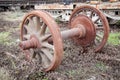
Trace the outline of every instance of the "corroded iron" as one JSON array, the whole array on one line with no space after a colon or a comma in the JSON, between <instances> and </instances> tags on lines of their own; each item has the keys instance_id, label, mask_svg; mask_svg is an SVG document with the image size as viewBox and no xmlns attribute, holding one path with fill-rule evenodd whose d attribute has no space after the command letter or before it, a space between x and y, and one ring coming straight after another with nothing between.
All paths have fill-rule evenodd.
<instances>
[{"instance_id":1,"label":"corroded iron","mask_svg":"<svg viewBox=\"0 0 120 80\"><path fill-rule=\"evenodd\" d=\"M60 32L58 26L54 20L47 12L41 11L33 11L27 14L22 23L21 30L21 38L22 42L20 43L20 47L24 50L27 55L28 56L29 56L28 53L30 49L33 49L33 54L31 57L35 57L38 55L34 52L37 48L38 50L39 56L41 56L41 63L45 71L48 71L53 70L58 67L61 62L63 54L63 47L62 40L70 38L72 38L77 44L82 46L85 47L90 45L93 44L95 51L99 51L102 49L106 42L108 38L109 30L109 26L105 16L97 9L93 7L89 6L82 6L80 7L75 9L72 14L70 18L69 25L71 29ZM93 19L93 15L97 15L97 17L94 21ZM100 26L99 24L98 22L100 22ZM99 39L99 42L95 42L98 41ZM102 38L101 36L102 34ZM31 54L30 52L29 54Z\"/></svg>"},{"instance_id":2,"label":"corroded iron","mask_svg":"<svg viewBox=\"0 0 120 80\"><path fill-rule=\"evenodd\" d=\"M29 40L20 42L19 45L23 50L26 50L32 48L40 48L40 43L38 39L35 35L32 35Z\"/></svg>"},{"instance_id":3,"label":"corroded iron","mask_svg":"<svg viewBox=\"0 0 120 80\"><path fill-rule=\"evenodd\" d=\"M91 24L93 21L94 25L95 26L93 26L95 30L94 29L95 33L96 34L92 34L95 35L95 39L93 40L94 46L93 44L95 51L95 52L100 51L106 43L109 35L109 25L107 20L104 14L99 10L91 6L82 6L80 7L79 7L75 9L74 10L72 14L71 13L70 22L69 20L70 28L72 24L71 23L73 22L74 18L78 16L79 15L83 15L88 16L90 20L88 21L92 21ZM87 23L88 22L84 23L87 24ZM86 39L89 40L89 39L90 38ZM96 19L94 18L97 17Z\"/></svg>"},{"instance_id":4,"label":"corroded iron","mask_svg":"<svg viewBox=\"0 0 120 80\"><path fill-rule=\"evenodd\" d=\"M72 29L79 26L80 25L82 25L85 29L85 31L81 31L81 33L85 33L85 36L83 37L77 37L79 36L73 37L74 41L78 44L77 45L85 46L83 47L87 46L92 43L93 40L94 42L95 37L95 33L96 33L95 29L94 24L91 20L92 19L90 19L86 16L81 14L78 16L74 17L74 18L71 23L70 25L71 29Z\"/></svg>"},{"instance_id":5,"label":"corroded iron","mask_svg":"<svg viewBox=\"0 0 120 80\"><path fill-rule=\"evenodd\" d=\"M33 45L32 46L30 45L28 46L27 44L27 52L25 49L25 53L26 53L29 57L32 52L31 53L30 48L34 47L35 47L35 48L33 48L33 55L30 57L33 57L35 53L34 51L36 47L37 49L39 49L40 50L39 55L41 56L41 60L43 67L45 71L54 70L61 62L63 54L63 48L62 41L60 33L58 26L52 17L48 16L50 15L45 12L41 11L33 11L29 13L25 16L25 17L22 23L21 28L21 40L24 42L21 42L23 47L20 48L22 48L26 47L26 45L22 43L24 43L26 41L28 43L32 41L32 44L35 42L31 40L34 38L30 39L30 36L33 35L37 38L35 38L37 40L34 41L39 41L37 42L41 44L37 44L41 46L39 47L38 47L35 45L36 43ZM52 39L53 43L52 44L48 43L47 38L51 37L49 36L52 36ZM51 35L46 35L48 33ZM28 55L28 54L28 50L30 54Z\"/></svg>"}]
</instances>

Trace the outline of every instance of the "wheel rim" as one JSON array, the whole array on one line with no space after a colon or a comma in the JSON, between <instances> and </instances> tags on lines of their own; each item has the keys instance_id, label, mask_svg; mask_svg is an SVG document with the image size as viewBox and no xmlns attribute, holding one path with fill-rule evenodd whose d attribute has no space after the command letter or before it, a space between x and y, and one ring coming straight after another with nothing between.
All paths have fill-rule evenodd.
<instances>
[{"instance_id":1,"label":"wheel rim","mask_svg":"<svg viewBox=\"0 0 120 80\"><path fill-rule=\"evenodd\" d=\"M41 57L41 63L44 68L45 71L54 70L61 62L63 54L63 49L62 40L60 32L58 28L58 26L55 22L52 17L49 16L46 12L38 11L33 11L29 13L25 16L25 17L22 23L21 28L21 39L22 41L27 40L29 40L31 35L35 35L39 40L40 44L41 47L36 49L31 49L34 51L32 55L30 55L31 53L28 55L32 58L30 59L37 57L35 56L39 56L40 59ZM48 42L48 38L52 36L53 42L52 44ZM30 53L30 50L27 50L27 52L29 51ZM36 52L37 50L37 54Z\"/></svg>"},{"instance_id":2,"label":"wheel rim","mask_svg":"<svg viewBox=\"0 0 120 80\"><path fill-rule=\"evenodd\" d=\"M73 12L70 18L69 24L71 24L71 23L74 18L75 17L79 15L80 14L82 14L88 16L94 23L96 31L96 36L94 42L94 46L93 44L95 51L95 52L100 51L107 41L109 34L109 26L108 22L106 18L103 14L102 12L101 14L101 11L91 6L83 6L76 8Z\"/></svg>"}]
</instances>

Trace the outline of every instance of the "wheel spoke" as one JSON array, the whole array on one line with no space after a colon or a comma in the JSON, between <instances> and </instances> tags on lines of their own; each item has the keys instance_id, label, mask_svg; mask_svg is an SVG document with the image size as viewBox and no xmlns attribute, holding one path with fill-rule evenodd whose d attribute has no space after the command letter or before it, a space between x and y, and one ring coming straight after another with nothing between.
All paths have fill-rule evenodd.
<instances>
[{"instance_id":1,"label":"wheel spoke","mask_svg":"<svg viewBox=\"0 0 120 80\"><path fill-rule=\"evenodd\" d=\"M51 37L51 34L49 34L41 37L41 41L45 41Z\"/></svg>"},{"instance_id":2,"label":"wheel spoke","mask_svg":"<svg viewBox=\"0 0 120 80\"><path fill-rule=\"evenodd\" d=\"M91 20L92 19L93 13L93 11L91 11L90 16Z\"/></svg>"},{"instance_id":3,"label":"wheel spoke","mask_svg":"<svg viewBox=\"0 0 120 80\"><path fill-rule=\"evenodd\" d=\"M26 34L22 36L24 37L22 38L29 39L30 39L30 34Z\"/></svg>"},{"instance_id":4,"label":"wheel spoke","mask_svg":"<svg viewBox=\"0 0 120 80\"><path fill-rule=\"evenodd\" d=\"M23 29L23 34L27 34L27 30L24 26Z\"/></svg>"},{"instance_id":5,"label":"wheel spoke","mask_svg":"<svg viewBox=\"0 0 120 80\"><path fill-rule=\"evenodd\" d=\"M43 24L40 31L40 35L44 35L46 30L47 26L44 22Z\"/></svg>"},{"instance_id":6,"label":"wheel spoke","mask_svg":"<svg viewBox=\"0 0 120 80\"><path fill-rule=\"evenodd\" d=\"M95 40L95 43L94 43L96 46L99 45L100 41L97 37Z\"/></svg>"},{"instance_id":7,"label":"wheel spoke","mask_svg":"<svg viewBox=\"0 0 120 80\"><path fill-rule=\"evenodd\" d=\"M48 58L44 53L45 52L41 53L40 53L42 60L43 67L46 68L49 66L50 62Z\"/></svg>"},{"instance_id":8,"label":"wheel spoke","mask_svg":"<svg viewBox=\"0 0 120 80\"><path fill-rule=\"evenodd\" d=\"M40 56L41 50L37 49L33 49L35 50L32 50L31 55L31 59L34 61L39 61L40 64L42 61L41 54Z\"/></svg>"},{"instance_id":9,"label":"wheel spoke","mask_svg":"<svg viewBox=\"0 0 120 80\"><path fill-rule=\"evenodd\" d=\"M97 34L96 36L98 39L102 39L103 38L102 35Z\"/></svg>"},{"instance_id":10,"label":"wheel spoke","mask_svg":"<svg viewBox=\"0 0 120 80\"><path fill-rule=\"evenodd\" d=\"M102 35L98 34L96 34L96 42L99 43L100 43L103 37Z\"/></svg>"},{"instance_id":11,"label":"wheel spoke","mask_svg":"<svg viewBox=\"0 0 120 80\"><path fill-rule=\"evenodd\" d=\"M32 18L28 18L29 22L28 25L32 30L33 32L35 29L35 24Z\"/></svg>"},{"instance_id":12,"label":"wheel spoke","mask_svg":"<svg viewBox=\"0 0 120 80\"><path fill-rule=\"evenodd\" d=\"M27 33L31 34L32 30L29 26L28 24L28 26L26 25L23 26L27 29Z\"/></svg>"},{"instance_id":13,"label":"wheel spoke","mask_svg":"<svg viewBox=\"0 0 120 80\"><path fill-rule=\"evenodd\" d=\"M99 18L98 16L96 20L94 20L94 24L95 23L101 19Z\"/></svg>"},{"instance_id":14,"label":"wheel spoke","mask_svg":"<svg viewBox=\"0 0 120 80\"><path fill-rule=\"evenodd\" d=\"M84 10L81 12L85 15L87 15L86 10Z\"/></svg>"},{"instance_id":15,"label":"wheel spoke","mask_svg":"<svg viewBox=\"0 0 120 80\"><path fill-rule=\"evenodd\" d=\"M53 58L52 52L51 54L50 51L46 49L42 48L41 50L51 62Z\"/></svg>"},{"instance_id":16,"label":"wheel spoke","mask_svg":"<svg viewBox=\"0 0 120 80\"><path fill-rule=\"evenodd\" d=\"M97 31L98 31L102 30L103 32L104 28L103 26L99 26L96 24L95 23L95 27Z\"/></svg>"},{"instance_id":17,"label":"wheel spoke","mask_svg":"<svg viewBox=\"0 0 120 80\"><path fill-rule=\"evenodd\" d=\"M32 58L35 58L37 54L38 53L34 52Z\"/></svg>"},{"instance_id":18,"label":"wheel spoke","mask_svg":"<svg viewBox=\"0 0 120 80\"><path fill-rule=\"evenodd\" d=\"M47 42L43 42L42 45L42 47L48 48L49 49L54 50L54 46L50 44Z\"/></svg>"},{"instance_id":19,"label":"wheel spoke","mask_svg":"<svg viewBox=\"0 0 120 80\"><path fill-rule=\"evenodd\" d=\"M96 37L96 41L99 43L102 41L103 37L102 35L97 34Z\"/></svg>"},{"instance_id":20,"label":"wheel spoke","mask_svg":"<svg viewBox=\"0 0 120 80\"><path fill-rule=\"evenodd\" d=\"M42 23L40 22L40 18L39 17L35 17L35 22L36 26L35 24L36 30L37 31L39 31L41 27Z\"/></svg>"}]
</instances>

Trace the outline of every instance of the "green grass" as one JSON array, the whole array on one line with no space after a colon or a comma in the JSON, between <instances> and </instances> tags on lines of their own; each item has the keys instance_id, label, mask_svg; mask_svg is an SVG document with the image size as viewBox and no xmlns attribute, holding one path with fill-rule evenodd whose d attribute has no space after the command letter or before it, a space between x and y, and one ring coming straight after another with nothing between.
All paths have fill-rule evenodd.
<instances>
[{"instance_id":1,"label":"green grass","mask_svg":"<svg viewBox=\"0 0 120 80\"><path fill-rule=\"evenodd\" d=\"M12 44L11 40L12 38L10 36L10 32L0 32L0 44L7 45L11 45Z\"/></svg>"},{"instance_id":2,"label":"green grass","mask_svg":"<svg viewBox=\"0 0 120 80\"><path fill-rule=\"evenodd\" d=\"M1 32L0 35L0 44L7 44L9 41L9 37L10 33L8 32Z\"/></svg>"},{"instance_id":3,"label":"green grass","mask_svg":"<svg viewBox=\"0 0 120 80\"><path fill-rule=\"evenodd\" d=\"M117 20L116 26L117 24L120 29L120 20L118 22Z\"/></svg>"},{"instance_id":4,"label":"green grass","mask_svg":"<svg viewBox=\"0 0 120 80\"><path fill-rule=\"evenodd\" d=\"M29 79L27 80L50 80L45 76L46 74L47 73L40 71L36 71L38 72L31 73L28 77Z\"/></svg>"},{"instance_id":5,"label":"green grass","mask_svg":"<svg viewBox=\"0 0 120 80\"><path fill-rule=\"evenodd\" d=\"M112 45L120 45L120 33L116 32L118 33L110 33L108 40L108 43Z\"/></svg>"},{"instance_id":6,"label":"green grass","mask_svg":"<svg viewBox=\"0 0 120 80\"><path fill-rule=\"evenodd\" d=\"M106 70L106 66L101 62L97 62L99 63L96 63L96 67L101 70L104 71Z\"/></svg>"}]
</instances>

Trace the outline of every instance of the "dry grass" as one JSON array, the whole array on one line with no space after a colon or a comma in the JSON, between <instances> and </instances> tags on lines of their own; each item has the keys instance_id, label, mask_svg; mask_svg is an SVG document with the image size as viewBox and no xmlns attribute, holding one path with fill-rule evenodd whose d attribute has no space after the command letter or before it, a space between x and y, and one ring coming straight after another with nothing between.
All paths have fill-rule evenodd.
<instances>
[{"instance_id":1,"label":"dry grass","mask_svg":"<svg viewBox=\"0 0 120 80\"><path fill-rule=\"evenodd\" d=\"M0 80L13 80L13 78L12 78L7 70L3 68L0 68Z\"/></svg>"}]
</instances>

